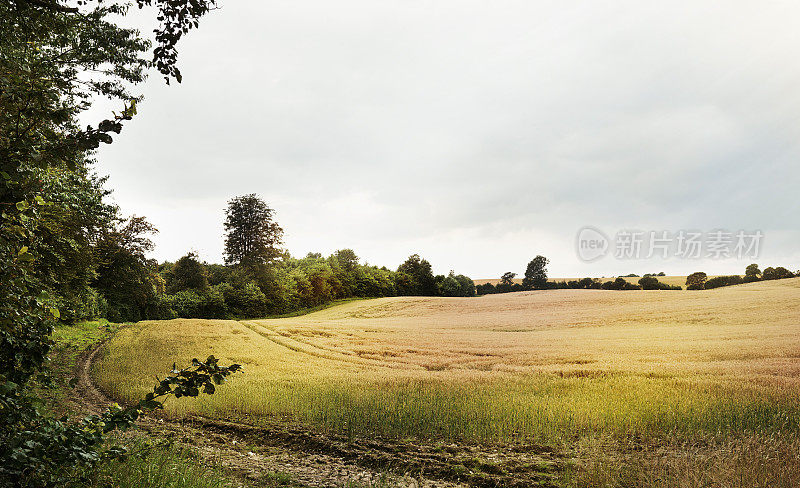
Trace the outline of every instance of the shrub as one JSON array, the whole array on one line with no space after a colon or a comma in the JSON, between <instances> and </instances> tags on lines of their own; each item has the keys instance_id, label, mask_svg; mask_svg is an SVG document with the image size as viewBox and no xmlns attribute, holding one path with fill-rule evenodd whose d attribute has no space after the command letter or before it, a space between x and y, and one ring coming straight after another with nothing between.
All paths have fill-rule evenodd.
<instances>
[{"instance_id":1,"label":"shrub","mask_svg":"<svg viewBox=\"0 0 800 488\"><path fill-rule=\"evenodd\" d=\"M791 271L784 267L777 267L775 268L769 267L764 269L762 276L763 280L773 280L791 278L795 276Z\"/></svg>"},{"instance_id":2,"label":"shrub","mask_svg":"<svg viewBox=\"0 0 800 488\"><path fill-rule=\"evenodd\" d=\"M700 290L704 289L707 278L707 274L704 272L696 272L687 276L686 282L687 290Z\"/></svg>"},{"instance_id":3,"label":"shrub","mask_svg":"<svg viewBox=\"0 0 800 488\"><path fill-rule=\"evenodd\" d=\"M734 275L730 276L719 276L709 279L705 284L705 289L712 289L720 287L736 285L744 283L744 281L742 277L738 275Z\"/></svg>"}]
</instances>

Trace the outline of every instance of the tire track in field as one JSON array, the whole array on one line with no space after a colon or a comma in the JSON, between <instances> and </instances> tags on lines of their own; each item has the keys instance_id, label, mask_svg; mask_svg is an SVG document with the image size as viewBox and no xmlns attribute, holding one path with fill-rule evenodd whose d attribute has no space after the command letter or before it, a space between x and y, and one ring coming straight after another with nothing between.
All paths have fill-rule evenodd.
<instances>
[{"instance_id":1,"label":"tire track in field","mask_svg":"<svg viewBox=\"0 0 800 488\"><path fill-rule=\"evenodd\" d=\"M289 473L292 478L291 487L340 488L346 486L389 486L399 488L556 488L559 473L569 461L564 455L548 447L529 444L498 445L425 443L376 438L358 438L314 432L303 426L279 421L272 421L259 426L198 416L177 420L155 415L145 415L136 424L142 430L128 432L126 436L148 435L168 438L182 446L194 450L201 458L219 465L242 481L245 487L272 486L275 472ZM105 343L101 342L80 356L74 370L79 385L71 401L91 412L101 412L113 400L98 387L91 376L93 365L99 358Z\"/></svg>"},{"instance_id":2,"label":"tire track in field","mask_svg":"<svg viewBox=\"0 0 800 488\"><path fill-rule=\"evenodd\" d=\"M270 328L253 322L239 321L240 324L254 332L276 344L296 352L335 361L344 362L365 366L369 366L394 369L419 370L424 369L423 367L397 361L390 361L366 358L347 353L330 348L323 347L304 341L299 340Z\"/></svg>"}]
</instances>

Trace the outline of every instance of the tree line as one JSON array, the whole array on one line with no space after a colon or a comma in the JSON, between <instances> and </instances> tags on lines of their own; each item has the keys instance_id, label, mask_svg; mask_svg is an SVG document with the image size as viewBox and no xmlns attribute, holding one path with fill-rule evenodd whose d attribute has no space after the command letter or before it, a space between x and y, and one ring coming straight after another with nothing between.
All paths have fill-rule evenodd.
<instances>
[{"instance_id":1,"label":"tree line","mask_svg":"<svg viewBox=\"0 0 800 488\"><path fill-rule=\"evenodd\" d=\"M768 267L761 271L757 263L753 263L746 267L744 276L739 275L717 276L709 279L707 273L703 272L695 272L689 275L686 280L687 290L695 290L712 289L727 286L731 286L746 283L784 279L796 277L800 277L800 270L794 273L782 266L774 267Z\"/></svg>"},{"instance_id":2,"label":"tree line","mask_svg":"<svg viewBox=\"0 0 800 488\"><path fill-rule=\"evenodd\" d=\"M360 297L419 296L469 297L475 295L475 285L469 277L451 272L447 275L433 275L431 263L416 254L412 255L395 270L363 263L352 249L341 249L327 256L312 252L303 257L295 257L283 248L283 229L275 220L273 210L258 195L250 194L230 199L226 211L225 264L202 263L197 254L191 251L174 262L154 263L143 256L153 245L146 236L155 230L139 218L129 221L109 239L104 240L100 250L107 265L98 267L96 309L90 303L85 309L114 321L134 321L144 319L259 317L293 312L326 304L334 300Z\"/></svg>"}]
</instances>

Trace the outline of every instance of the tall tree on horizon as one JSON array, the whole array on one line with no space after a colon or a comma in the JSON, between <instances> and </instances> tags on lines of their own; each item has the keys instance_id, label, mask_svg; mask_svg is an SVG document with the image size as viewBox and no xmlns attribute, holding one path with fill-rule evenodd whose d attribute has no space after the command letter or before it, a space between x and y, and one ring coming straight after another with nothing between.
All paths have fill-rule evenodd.
<instances>
[{"instance_id":1,"label":"tall tree on horizon","mask_svg":"<svg viewBox=\"0 0 800 488\"><path fill-rule=\"evenodd\" d=\"M274 211L260 198L255 193L234 198L228 202L225 225L226 236L225 241L225 264L237 264L249 267L268 264L280 255L282 251L280 247L282 243L283 230L273 219Z\"/></svg>"},{"instance_id":2,"label":"tall tree on horizon","mask_svg":"<svg viewBox=\"0 0 800 488\"><path fill-rule=\"evenodd\" d=\"M526 289L545 289L547 286L547 270L546 266L549 264L549 260L543 256L538 255L528 263L524 277L521 285Z\"/></svg>"}]
</instances>

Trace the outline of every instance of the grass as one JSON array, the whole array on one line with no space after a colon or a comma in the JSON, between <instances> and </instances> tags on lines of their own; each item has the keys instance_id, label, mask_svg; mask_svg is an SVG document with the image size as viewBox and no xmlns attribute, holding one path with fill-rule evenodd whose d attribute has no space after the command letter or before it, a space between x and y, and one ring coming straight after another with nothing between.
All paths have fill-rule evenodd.
<instances>
[{"instance_id":1,"label":"grass","mask_svg":"<svg viewBox=\"0 0 800 488\"><path fill-rule=\"evenodd\" d=\"M225 488L236 486L220 474L218 469L200 460L196 454L185 448L166 445L151 445L145 442L139 441L132 446L133 454L124 461L110 461L103 464L98 472L92 474L87 488L112 486L116 488ZM273 486L285 486L277 484Z\"/></svg>"},{"instance_id":2,"label":"grass","mask_svg":"<svg viewBox=\"0 0 800 488\"><path fill-rule=\"evenodd\" d=\"M197 455L187 449L161 443L155 443L139 438L122 442L132 453L125 462L107 461L101 464L98 469L86 475L80 485L88 488L112 486L118 488L219 488L236 486L221 474L221 470L215 467L209 467L199 461ZM68 393L67 382L71 376L79 355L99 342L110 337L120 326L101 319L56 326L51 337L53 344L50 360L50 368L54 382L50 387L40 386L37 391L46 399L47 410L60 415L69 412L63 401Z\"/></svg>"},{"instance_id":3,"label":"grass","mask_svg":"<svg viewBox=\"0 0 800 488\"><path fill-rule=\"evenodd\" d=\"M800 280L792 279L687 293L558 290L486 296L478 299L392 298L352 302L300 317L246 322L190 320L139 323L118 332L96 374L103 387L122 398L136 398L149 387L153 376L200 355L214 354L227 362L242 362L246 372L212 397L166 405L169 415L201 414L258 423L279 418L303 422L320 430L354 435L505 443L522 441L553 445L574 453L580 461L565 482L572 486L601 486L607 478L611 486L761 486L723 480L752 480L746 468L761 458L770 486L792 485L800 473L796 452L800 431Z\"/></svg>"}]
</instances>

